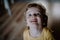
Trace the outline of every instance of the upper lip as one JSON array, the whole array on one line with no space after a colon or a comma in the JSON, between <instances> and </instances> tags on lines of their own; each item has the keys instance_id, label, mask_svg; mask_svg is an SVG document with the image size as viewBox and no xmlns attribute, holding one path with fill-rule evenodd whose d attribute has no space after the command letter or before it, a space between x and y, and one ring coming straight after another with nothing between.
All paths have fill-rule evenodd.
<instances>
[{"instance_id":1,"label":"upper lip","mask_svg":"<svg viewBox=\"0 0 60 40\"><path fill-rule=\"evenodd\" d=\"M37 20L33 20L30 22L37 22Z\"/></svg>"}]
</instances>

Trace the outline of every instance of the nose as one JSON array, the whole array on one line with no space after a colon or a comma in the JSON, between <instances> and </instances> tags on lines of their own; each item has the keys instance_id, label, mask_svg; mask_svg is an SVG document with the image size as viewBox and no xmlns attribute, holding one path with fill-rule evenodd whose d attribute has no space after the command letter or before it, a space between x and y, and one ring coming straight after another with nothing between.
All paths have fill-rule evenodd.
<instances>
[{"instance_id":1,"label":"nose","mask_svg":"<svg viewBox=\"0 0 60 40\"><path fill-rule=\"evenodd\" d=\"M36 19L36 16L34 15L32 15L32 19Z\"/></svg>"},{"instance_id":2,"label":"nose","mask_svg":"<svg viewBox=\"0 0 60 40\"><path fill-rule=\"evenodd\" d=\"M32 21L37 21L37 20L36 16L32 16Z\"/></svg>"}]
</instances>

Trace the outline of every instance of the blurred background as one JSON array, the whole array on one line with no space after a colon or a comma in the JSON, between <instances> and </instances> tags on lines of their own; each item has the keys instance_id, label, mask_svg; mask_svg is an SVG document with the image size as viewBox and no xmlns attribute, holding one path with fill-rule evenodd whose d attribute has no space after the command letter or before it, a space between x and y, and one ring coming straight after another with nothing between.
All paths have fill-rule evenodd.
<instances>
[{"instance_id":1,"label":"blurred background","mask_svg":"<svg viewBox=\"0 0 60 40\"><path fill-rule=\"evenodd\" d=\"M56 40L60 40L60 0L0 0L0 40L23 40L22 35L23 31L26 26L25 17L24 18L24 13L26 6L29 2L39 3L40 5L40 3L45 6L46 10L46 14L48 17L48 26L47 27L52 29L53 31L53 35Z\"/></svg>"}]
</instances>

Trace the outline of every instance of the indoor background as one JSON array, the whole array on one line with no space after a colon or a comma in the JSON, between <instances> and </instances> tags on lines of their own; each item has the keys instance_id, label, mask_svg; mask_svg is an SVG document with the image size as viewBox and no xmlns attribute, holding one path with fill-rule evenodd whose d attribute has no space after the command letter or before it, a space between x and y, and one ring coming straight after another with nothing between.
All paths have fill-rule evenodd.
<instances>
[{"instance_id":1,"label":"indoor background","mask_svg":"<svg viewBox=\"0 0 60 40\"><path fill-rule=\"evenodd\" d=\"M41 4L40 3L45 6L46 10L46 14L48 17L48 26L47 27L52 29L54 38L57 40L60 40L60 1L58 0L0 0L0 40L24 40L22 38L22 34L24 29L26 26L24 13L27 3L32 2L37 3Z\"/></svg>"}]
</instances>

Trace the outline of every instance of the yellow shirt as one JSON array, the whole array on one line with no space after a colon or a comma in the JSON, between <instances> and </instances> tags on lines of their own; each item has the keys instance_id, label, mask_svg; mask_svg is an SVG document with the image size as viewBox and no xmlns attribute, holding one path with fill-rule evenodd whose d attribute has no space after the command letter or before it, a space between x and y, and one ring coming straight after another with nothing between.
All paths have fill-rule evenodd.
<instances>
[{"instance_id":1,"label":"yellow shirt","mask_svg":"<svg viewBox=\"0 0 60 40\"><path fill-rule=\"evenodd\" d=\"M26 40L54 40L54 39L49 29L47 28L43 28L43 30L40 36L35 38L29 35L29 30L27 29L26 28L23 34L23 39Z\"/></svg>"}]
</instances>

